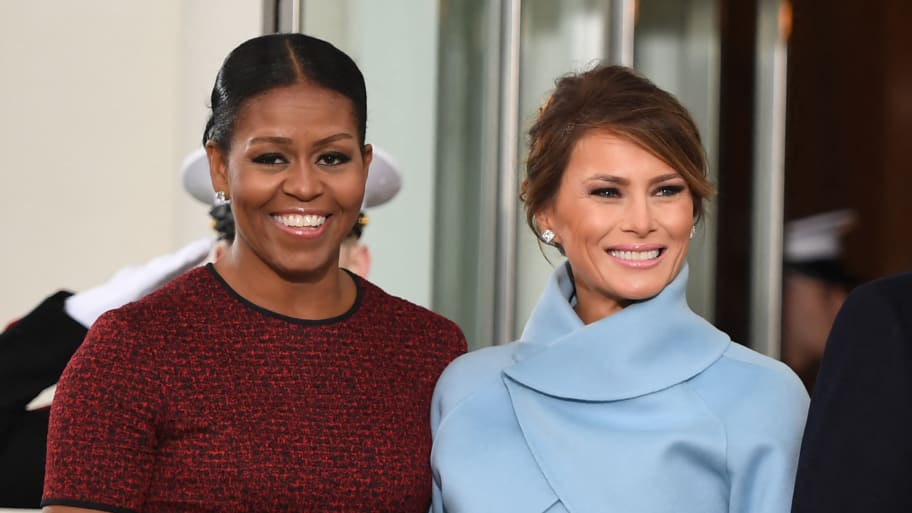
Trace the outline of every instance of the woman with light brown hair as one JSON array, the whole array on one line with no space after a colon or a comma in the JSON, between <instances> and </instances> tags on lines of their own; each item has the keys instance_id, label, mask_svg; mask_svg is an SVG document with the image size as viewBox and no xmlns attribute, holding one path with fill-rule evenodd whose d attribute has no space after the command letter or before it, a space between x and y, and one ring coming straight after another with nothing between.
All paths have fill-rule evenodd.
<instances>
[{"instance_id":1,"label":"woman with light brown hair","mask_svg":"<svg viewBox=\"0 0 912 513\"><path fill-rule=\"evenodd\" d=\"M528 223L540 240L559 249L567 260L555 270L518 341L470 353L452 362L437 384L432 413L435 512L622 512L781 513L789 508L800 439L808 402L803 386L786 366L734 342L686 306L687 249L706 202L713 194L697 129L686 109L671 95L628 68L600 65L591 70L562 77L530 130L530 146L522 192Z\"/></svg>"}]
</instances>

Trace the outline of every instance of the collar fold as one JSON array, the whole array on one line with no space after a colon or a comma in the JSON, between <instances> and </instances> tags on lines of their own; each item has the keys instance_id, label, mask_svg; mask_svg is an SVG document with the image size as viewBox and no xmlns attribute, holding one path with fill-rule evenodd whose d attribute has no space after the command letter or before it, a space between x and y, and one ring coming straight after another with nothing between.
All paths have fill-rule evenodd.
<instances>
[{"instance_id":1,"label":"collar fold","mask_svg":"<svg viewBox=\"0 0 912 513\"><path fill-rule=\"evenodd\" d=\"M675 385L693 377L717 360L731 343L730 338L690 309L686 301L688 266L684 265L676 278L656 297L631 305L616 313L589 325L584 325L574 311L569 299L574 291L566 262L554 271L526 325L514 356L515 364L504 371L509 378L541 393L561 398L588 401L609 401L626 399L650 393Z\"/></svg>"}]
</instances>

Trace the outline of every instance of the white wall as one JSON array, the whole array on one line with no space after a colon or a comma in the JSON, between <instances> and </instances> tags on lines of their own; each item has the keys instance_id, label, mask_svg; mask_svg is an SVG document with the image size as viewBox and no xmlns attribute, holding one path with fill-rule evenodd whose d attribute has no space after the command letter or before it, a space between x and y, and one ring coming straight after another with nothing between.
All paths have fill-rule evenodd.
<instances>
[{"instance_id":1,"label":"white wall","mask_svg":"<svg viewBox=\"0 0 912 513\"><path fill-rule=\"evenodd\" d=\"M178 169L183 156L198 145L205 120L208 93L223 58L236 44L261 32L261 0L79 0L4 0L0 17L0 150L0 233L3 239L0 283L0 326L21 315L57 288L83 289L103 281L124 265L137 264L211 232L205 208L189 199L180 187Z\"/></svg>"}]
</instances>

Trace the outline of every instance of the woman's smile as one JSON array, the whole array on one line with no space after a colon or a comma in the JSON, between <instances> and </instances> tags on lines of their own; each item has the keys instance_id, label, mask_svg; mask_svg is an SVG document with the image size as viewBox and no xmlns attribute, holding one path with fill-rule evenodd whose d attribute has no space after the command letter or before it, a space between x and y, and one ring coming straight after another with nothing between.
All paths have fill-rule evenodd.
<instances>
[{"instance_id":1,"label":"woman's smile","mask_svg":"<svg viewBox=\"0 0 912 513\"><path fill-rule=\"evenodd\" d=\"M664 246L648 245L633 245L629 246L617 246L607 249L606 252L620 264L635 269L646 269L651 268L659 264L666 248Z\"/></svg>"},{"instance_id":2,"label":"woman's smile","mask_svg":"<svg viewBox=\"0 0 912 513\"><path fill-rule=\"evenodd\" d=\"M300 213L277 213L270 215L280 231L288 236L300 239L318 239L328 232L331 226L332 214Z\"/></svg>"}]
</instances>

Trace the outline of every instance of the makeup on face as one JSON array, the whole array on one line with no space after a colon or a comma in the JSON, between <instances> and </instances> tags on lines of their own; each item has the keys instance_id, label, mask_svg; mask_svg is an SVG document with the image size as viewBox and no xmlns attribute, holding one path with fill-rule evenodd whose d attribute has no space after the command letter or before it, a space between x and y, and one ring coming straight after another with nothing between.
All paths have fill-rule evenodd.
<instances>
[{"instance_id":1,"label":"makeup on face","mask_svg":"<svg viewBox=\"0 0 912 513\"><path fill-rule=\"evenodd\" d=\"M279 273L300 275L331 270L337 267L339 247L354 225L360 212L370 155L370 146L362 153L350 100L335 92L310 83L300 83L291 86L274 89L250 100L240 109L224 174L225 186L230 193L238 235L234 251Z\"/></svg>"},{"instance_id":2,"label":"makeup on face","mask_svg":"<svg viewBox=\"0 0 912 513\"><path fill-rule=\"evenodd\" d=\"M561 245L572 267L580 305L604 316L633 302L655 296L676 277L685 260L693 219L693 202L687 183L680 174L663 161L633 142L604 131L592 131L581 138L574 148L554 200L539 219L540 225L555 232L555 241Z\"/></svg>"}]
</instances>

